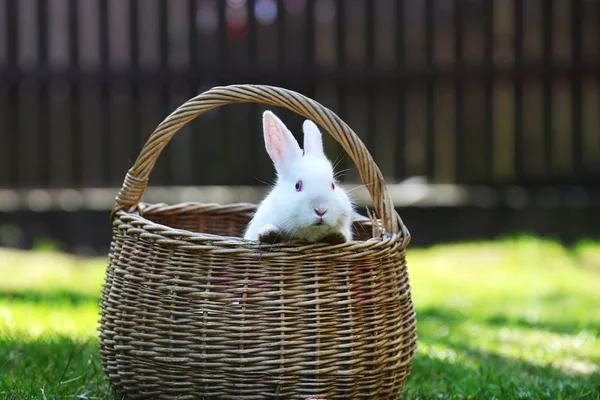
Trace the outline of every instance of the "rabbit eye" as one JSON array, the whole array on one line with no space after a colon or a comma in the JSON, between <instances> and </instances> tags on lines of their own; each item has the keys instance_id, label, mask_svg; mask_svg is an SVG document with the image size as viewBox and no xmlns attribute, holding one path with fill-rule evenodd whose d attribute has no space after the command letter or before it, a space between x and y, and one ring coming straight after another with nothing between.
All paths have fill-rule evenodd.
<instances>
[{"instance_id":1,"label":"rabbit eye","mask_svg":"<svg viewBox=\"0 0 600 400\"><path fill-rule=\"evenodd\" d=\"M333 191L335 188L335 184L333 183L331 185Z\"/></svg>"},{"instance_id":2,"label":"rabbit eye","mask_svg":"<svg viewBox=\"0 0 600 400\"><path fill-rule=\"evenodd\" d=\"M297 190L299 193L302 189L302 180L298 180L295 185L296 192Z\"/></svg>"}]
</instances>

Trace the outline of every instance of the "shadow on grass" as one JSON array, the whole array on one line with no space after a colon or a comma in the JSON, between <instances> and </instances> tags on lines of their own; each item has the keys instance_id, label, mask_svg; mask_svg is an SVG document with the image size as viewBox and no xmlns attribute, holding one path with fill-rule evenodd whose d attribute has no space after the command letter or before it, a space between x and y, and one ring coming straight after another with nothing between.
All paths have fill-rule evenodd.
<instances>
[{"instance_id":1,"label":"shadow on grass","mask_svg":"<svg viewBox=\"0 0 600 400\"><path fill-rule=\"evenodd\" d=\"M502 356L489 352L447 342L448 347L461 355L461 360L433 357L427 354L418 353L413 361L409 378L401 399L462 398L486 398L509 399L519 398L540 399L555 399L560 398L597 400L600 395L600 373L584 374L571 374L550 366L538 366L526 361Z\"/></svg>"},{"instance_id":2,"label":"shadow on grass","mask_svg":"<svg viewBox=\"0 0 600 400\"><path fill-rule=\"evenodd\" d=\"M559 357L545 365L539 365L523 359L507 357L485 349L479 348L469 343L469 337L460 337L460 326L474 320L457 311L433 307L417 311L418 329L420 347L413 362L403 399L455 398L495 398L504 399L521 398L544 399L569 398L598 400L600 396L600 375L597 369L590 370L587 364L583 368L575 361L571 368L559 369L554 362L563 359ZM478 317L474 322L481 325L496 328L530 328L536 330L564 334L578 334L575 324L552 322L541 322L535 323L519 318L513 318L502 315L492 315L488 317ZM451 334L437 335L433 332L442 326L446 326ZM589 360L596 364L600 364L600 356L591 354ZM432 328L427 322L433 323L438 328ZM539 347L530 349L535 352ZM590 329L598 329L597 325Z\"/></svg>"},{"instance_id":3,"label":"shadow on grass","mask_svg":"<svg viewBox=\"0 0 600 400\"><path fill-rule=\"evenodd\" d=\"M522 317L513 317L501 314L496 314L483 317L478 315L476 321L484 325L501 328L506 327L514 327L532 329L559 334L577 334L584 328L594 334L600 334L600 323L586 323L584 324L576 322L542 321L534 321L528 320ZM434 319L442 321L447 325L451 326L455 326L468 321L474 321L470 317L459 312L441 308L427 308L418 310L417 316L418 320Z\"/></svg>"},{"instance_id":4,"label":"shadow on grass","mask_svg":"<svg viewBox=\"0 0 600 400\"><path fill-rule=\"evenodd\" d=\"M32 398L61 399L65 398L114 399L108 384L104 378L99 355L97 338L91 337L81 340L74 340L69 337L58 335L33 339L24 339L20 337L0 336L0 392L0 397L9 399Z\"/></svg>"},{"instance_id":5,"label":"shadow on grass","mask_svg":"<svg viewBox=\"0 0 600 400\"><path fill-rule=\"evenodd\" d=\"M415 357L402 399L494 398L501 399L526 398L535 399L554 399L559 398L596 400L600 392L600 377L597 373L589 374L569 374L556 368L537 366L525 361L506 357L458 343L447 338L437 340L462 357L459 359L428 354L419 351ZM3 356L0 363L0 397L12 399L25 398L45 398L49 399L78 398L114 400L114 396L104 376L101 366L97 340L94 336L78 342L64 336L53 336L48 338L25 340L19 337L0 338L0 352ZM431 343L431 339L425 336L420 339L423 343Z\"/></svg>"},{"instance_id":6,"label":"shadow on grass","mask_svg":"<svg viewBox=\"0 0 600 400\"><path fill-rule=\"evenodd\" d=\"M519 317L513 317L501 314L477 317L477 322L491 327L515 327L541 330L559 334L576 334L584 328L594 334L600 334L600 322L588 322L584 324L579 322L541 321L534 321ZM66 290L43 291L23 290L14 291L8 290L0 290L0 300L9 300L29 303L62 304L78 305L83 304L99 304L100 294L89 294ZM418 310L418 320L434 319L443 321L448 325L457 325L463 322L472 321L472 318L457 311L441 308L433 307ZM543 303L558 301L566 298L561 296L552 296L552 299L541 299Z\"/></svg>"},{"instance_id":7,"label":"shadow on grass","mask_svg":"<svg viewBox=\"0 0 600 400\"><path fill-rule=\"evenodd\" d=\"M49 304L67 304L74 305L94 303L99 303L100 293L96 294L88 294L69 290L60 289L58 290L39 291L33 290L0 290L0 300L8 300L21 302L38 304L42 303Z\"/></svg>"},{"instance_id":8,"label":"shadow on grass","mask_svg":"<svg viewBox=\"0 0 600 400\"><path fill-rule=\"evenodd\" d=\"M468 338L461 338L451 334L440 337L435 336L431 330L420 328L419 341L422 345L412 363L411 372L402 399L462 398L486 398L509 399L517 398L546 399L564 398L597 400L600 395L600 376L599 372L587 373L570 373L556 367L536 365L528 361L504 356L476 347L468 342ZM75 341L65 336L55 335L49 337L30 340L16 336L0 337L0 398L45 398L49 399L80 398L113 400L114 398L102 371L96 336L80 341ZM495 327L525 327L567 334L573 332L569 324L531 323L497 315L483 319L479 318L475 322ZM442 308L430 308L417 311L419 321L434 319L436 323L447 325L451 330L473 319L458 312ZM96 301L95 296L83 296L73 293L67 296L50 293L44 298L45 293L20 292L21 298L30 301L33 297L41 301L49 301L53 298L64 301L65 297L75 301ZM436 344L440 345L448 353L423 350Z\"/></svg>"}]
</instances>

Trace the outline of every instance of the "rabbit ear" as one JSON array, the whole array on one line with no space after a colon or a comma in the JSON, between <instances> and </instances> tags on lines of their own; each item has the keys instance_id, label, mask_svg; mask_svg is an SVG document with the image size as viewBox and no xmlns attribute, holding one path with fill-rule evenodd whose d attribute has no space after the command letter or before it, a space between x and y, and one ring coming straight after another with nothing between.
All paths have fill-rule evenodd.
<instances>
[{"instance_id":1,"label":"rabbit ear","mask_svg":"<svg viewBox=\"0 0 600 400\"><path fill-rule=\"evenodd\" d=\"M297 141L281 120L270 111L263 112L263 127L266 150L273 162L278 172L282 171L294 161L302 157L302 151L299 146Z\"/></svg>"},{"instance_id":2,"label":"rabbit ear","mask_svg":"<svg viewBox=\"0 0 600 400\"><path fill-rule=\"evenodd\" d=\"M322 139L322 135L320 131L315 123L309 120L305 120L303 124L304 140L304 150L305 154L316 156L324 156L324 153Z\"/></svg>"}]
</instances>

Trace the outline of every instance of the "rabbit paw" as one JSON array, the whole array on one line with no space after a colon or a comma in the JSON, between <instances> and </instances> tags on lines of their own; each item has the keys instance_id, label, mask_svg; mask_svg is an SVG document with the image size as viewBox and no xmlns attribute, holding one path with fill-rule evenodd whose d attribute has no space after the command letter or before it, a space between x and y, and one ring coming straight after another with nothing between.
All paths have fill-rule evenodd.
<instances>
[{"instance_id":1,"label":"rabbit paw","mask_svg":"<svg viewBox=\"0 0 600 400\"><path fill-rule=\"evenodd\" d=\"M323 242L330 244L339 244L344 243L348 241L348 238L340 232L333 232L323 237L320 241Z\"/></svg>"},{"instance_id":2,"label":"rabbit paw","mask_svg":"<svg viewBox=\"0 0 600 400\"><path fill-rule=\"evenodd\" d=\"M273 244L279 242L283 240L282 236L282 232L280 230L276 225L268 224L261 227L258 232L258 241Z\"/></svg>"}]
</instances>

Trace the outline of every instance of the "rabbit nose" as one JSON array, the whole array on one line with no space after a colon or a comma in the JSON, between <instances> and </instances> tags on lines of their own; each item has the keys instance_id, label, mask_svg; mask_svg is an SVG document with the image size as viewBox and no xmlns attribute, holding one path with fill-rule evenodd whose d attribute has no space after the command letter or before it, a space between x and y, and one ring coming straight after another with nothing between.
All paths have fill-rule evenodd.
<instances>
[{"instance_id":1,"label":"rabbit nose","mask_svg":"<svg viewBox=\"0 0 600 400\"><path fill-rule=\"evenodd\" d=\"M315 208L314 210L316 214L320 217L323 217L327 211L327 209L325 208Z\"/></svg>"}]
</instances>

